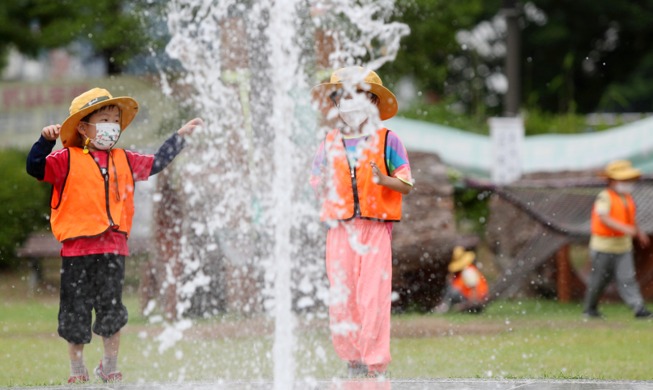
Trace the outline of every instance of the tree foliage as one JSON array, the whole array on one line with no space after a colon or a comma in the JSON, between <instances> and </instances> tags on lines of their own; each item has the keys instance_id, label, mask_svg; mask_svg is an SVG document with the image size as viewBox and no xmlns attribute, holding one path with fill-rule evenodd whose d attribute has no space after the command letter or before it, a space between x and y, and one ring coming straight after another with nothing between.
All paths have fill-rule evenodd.
<instances>
[{"instance_id":1,"label":"tree foliage","mask_svg":"<svg viewBox=\"0 0 653 390\"><path fill-rule=\"evenodd\" d=\"M5 57L8 49L12 46L22 53L35 57L40 54L42 50L67 46L72 42L81 40L90 44L96 54L105 57L109 74L119 73L133 56L146 51L148 39L137 11L139 2L131 2L123 0L11 0L0 2L0 56Z\"/></svg>"},{"instance_id":2,"label":"tree foliage","mask_svg":"<svg viewBox=\"0 0 653 390\"><path fill-rule=\"evenodd\" d=\"M548 21L543 25L527 24L524 29L522 46L524 98L525 102L553 112L578 112L585 113L600 109L627 110L653 110L653 89L640 84L646 76L651 74L651 53L653 42L650 38L653 33L653 0L625 1L593 0L560 1L556 0L534 0L531 2L546 13Z\"/></svg>"},{"instance_id":3,"label":"tree foliage","mask_svg":"<svg viewBox=\"0 0 653 390\"><path fill-rule=\"evenodd\" d=\"M653 0L633 0L627 1L595 0L562 1L558 0L525 0L516 2L520 10L522 101L525 107L556 113L585 113L602 110L625 111L653 111L653 87L648 81L653 74L653 40L649 39L653 32ZM483 84L493 69L503 70L503 58L486 58L468 46L464 51L456 37L461 30L477 34L478 28L500 14L504 1L480 1L450 2L438 0L413 0L403 7L397 18L411 27L411 35L402 40L402 49L394 63L384 66L382 72L395 82L402 76L410 76L414 78L419 89L432 100L448 99L461 103L467 112L483 116L492 104L488 98L491 93ZM530 13L536 10L545 16L545 21L535 21ZM505 38L506 31L497 31Z\"/></svg>"},{"instance_id":4,"label":"tree foliage","mask_svg":"<svg viewBox=\"0 0 653 390\"><path fill-rule=\"evenodd\" d=\"M32 231L47 229L48 224L49 206L48 202L50 187L39 182L25 173L25 164L27 153L15 150L5 150L0 152L0 170L3 174L3 184L0 188L0 203L2 207L0 211L0 268L10 265L14 259L16 250L25 240Z\"/></svg>"},{"instance_id":5,"label":"tree foliage","mask_svg":"<svg viewBox=\"0 0 653 390\"><path fill-rule=\"evenodd\" d=\"M653 0L578 0L572 1L550 0L523 0L516 2L521 12L522 101L525 107L556 113L585 113L600 110L629 111L653 111L653 88L649 83L653 61ZM490 73L501 70L501 58L485 59L469 48L463 48L456 38L461 31L471 31L482 23L493 19L507 1L495 0L448 1L444 0L397 0L396 20L409 24L412 34L402 40L402 48L394 62L385 64L380 71L391 86L404 77L411 77L430 102L444 99L456 101L478 117L486 114L485 109L501 102L484 83ZM152 37L153 26L165 24L162 18L165 3L147 0L11 0L0 2L0 60L10 46L32 56L37 56L45 49L65 46L72 42L83 41L89 43L95 52L107 60L109 73L114 74L124 70L126 63L137 55L159 50L160 36ZM538 8L546 17L546 23L534 23L527 13Z\"/></svg>"},{"instance_id":6,"label":"tree foliage","mask_svg":"<svg viewBox=\"0 0 653 390\"><path fill-rule=\"evenodd\" d=\"M399 2L399 8L397 14L397 20L409 25L411 32L409 36L403 39L401 49L395 61L384 65L381 71L390 84L395 83L404 75L414 79L419 89L431 93L435 99L444 95L447 82L450 76L448 68L451 55L460 52L461 48L455 40L455 35L458 30L471 27L486 14L486 6L484 1L480 0L459 1L435 0L413 0L409 2Z\"/></svg>"}]
</instances>

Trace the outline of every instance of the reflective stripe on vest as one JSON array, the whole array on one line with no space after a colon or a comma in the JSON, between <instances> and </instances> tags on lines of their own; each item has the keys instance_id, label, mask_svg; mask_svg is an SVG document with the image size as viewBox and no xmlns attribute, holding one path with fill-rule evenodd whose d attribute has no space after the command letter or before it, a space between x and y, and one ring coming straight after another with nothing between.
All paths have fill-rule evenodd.
<instances>
[{"instance_id":1,"label":"reflective stripe on vest","mask_svg":"<svg viewBox=\"0 0 653 390\"><path fill-rule=\"evenodd\" d=\"M617 221L631 226L635 226L636 206L632 197L630 194L620 195L615 191L609 188L606 192L609 194L610 200L610 211L608 216ZM591 231L592 235L607 237L620 237L625 236L623 232L615 230L609 227L602 222L599 215L596 211L595 207L593 205L591 217Z\"/></svg>"},{"instance_id":2,"label":"reflective stripe on vest","mask_svg":"<svg viewBox=\"0 0 653 390\"><path fill-rule=\"evenodd\" d=\"M486 279L474 265L469 265L465 268L471 268L478 274L479 278L478 284L472 288L469 287L464 283L462 275L462 271L457 273L454 277L452 281L452 286L462 294L466 299L471 300L483 300L487 297L488 293L488 284Z\"/></svg>"},{"instance_id":3,"label":"reflective stripe on vest","mask_svg":"<svg viewBox=\"0 0 653 390\"><path fill-rule=\"evenodd\" d=\"M387 136L389 131L383 127L365 141L369 143L364 149L357 160L355 169L351 169L347 155L344 140L339 130L333 130L327 134L324 147L328 162L332 167L333 177L332 183L334 187L329 190L322 204L321 220L331 220L347 220L356 217L356 208L359 207L359 217L364 218L385 221L397 221L401 220L402 194L373 182L373 173L370 162L374 161L383 174L389 175L385 156Z\"/></svg>"},{"instance_id":4,"label":"reflective stripe on vest","mask_svg":"<svg viewBox=\"0 0 653 390\"><path fill-rule=\"evenodd\" d=\"M91 154L84 154L81 148L71 147L69 151L69 163L68 172L61 189L53 188L51 199L51 225L53 233L59 241L75 238L97 236L112 227L118 231L126 234L130 233L134 211L133 197L134 187L133 175L124 150L120 149L111 150L105 176Z\"/></svg>"}]
</instances>

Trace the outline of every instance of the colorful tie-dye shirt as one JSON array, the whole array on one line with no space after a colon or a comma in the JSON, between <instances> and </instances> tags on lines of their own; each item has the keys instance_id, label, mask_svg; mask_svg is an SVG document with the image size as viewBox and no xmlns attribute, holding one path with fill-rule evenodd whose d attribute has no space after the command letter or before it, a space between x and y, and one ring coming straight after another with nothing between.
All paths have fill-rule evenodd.
<instances>
[{"instance_id":1,"label":"colorful tie-dye shirt","mask_svg":"<svg viewBox=\"0 0 653 390\"><path fill-rule=\"evenodd\" d=\"M395 177L412 186L413 182L407 153L404 146L398 137L394 132L389 131L387 137L386 148L385 153L387 166L389 170L389 175ZM313 188L317 189L321 180L321 175L327 165L326 155L324 151L324 140L320 145L316 153L313 163L310 182ZM359 144L365 140L366 136L361 136L349 137L343 136L344 141L348 158L351 166L355 164L358 156L360 155Z\"/></svg>"}]
</instances>

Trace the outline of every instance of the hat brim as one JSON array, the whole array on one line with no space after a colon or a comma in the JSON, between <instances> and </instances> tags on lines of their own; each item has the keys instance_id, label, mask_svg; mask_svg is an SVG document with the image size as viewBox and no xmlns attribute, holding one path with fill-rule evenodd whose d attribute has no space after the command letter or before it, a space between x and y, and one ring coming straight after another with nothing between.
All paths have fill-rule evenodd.
<instances>
[{"instance_id":1,"label":"hat brim","mask_svg":"<svg viewBox=\"0 0 653 390\"><path fill-rule=\"evenodd\" d=\"M77 126L84 117L97 110L103 107L113 105L117 106L121 111L121 132L125 130L127 126L131 123L137 114L139 107L137 102L132 97L116 97L110 99L104 100L83 109L68 117L61 125L60 134L61 141L64 147L69 147L78 145L79 134L77 130Z\"/></svg>"},{"instance_id":2,"label":"hat brim","mask_svg":"<svg viewBox=\"0 0 653 390\"><path fill-rule=\"evenodd\" d=\"M458 272L462 270L473 262L475 258L475 254L471 251L467 251L462 255L458 258L451 262L448 267L448 272L453 273Z\"/></svg>"},{"instance_id":3,"label":"hat brim","mask_svg":"<svg viewBox=\"0 0 653 390\"><path fill-rule=\"evenodd\" d=\"M640 170L633 168L629 168L631 169L623 170L618 172L610 173L611 174L604 173L603 176L609 179L614 180L623 181L639 179L642 175Z\"/></svg>"},{"instance_id":4,"label":"hat brim","mask_svg":"<svg viewBox=\"0 0 653 390\"><path fill-rule=\"evenodd\" d=\"M395 95L388 89L382 85L374 83L364 83L370 88L365 90L371 92L379 98L378 108L379 112L379 116L381 120L386 120L395 116L398 111L398 104ZM330 99L331 94L342 88L343 83L322 83L312 88L311 93L314 100L320 103L320 109L325 115L332 106Z\"/></svg>"}]
</instances>

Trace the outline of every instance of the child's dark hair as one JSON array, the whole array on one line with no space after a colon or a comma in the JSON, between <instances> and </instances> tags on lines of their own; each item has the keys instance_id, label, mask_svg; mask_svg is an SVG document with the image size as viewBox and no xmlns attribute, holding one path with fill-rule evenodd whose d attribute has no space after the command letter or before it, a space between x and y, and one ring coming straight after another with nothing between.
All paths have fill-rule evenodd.
<instances>
[{"instance_id":1,"label":"child's dark hair","mask_svg":"<svg viewBox=\"0 0 653 390\"><path fill-rule=\"evenodd\" d=\"M97 113L105 111L111 108L120 108L116 105L106 105L92 112L81 119L80 122L87 122L87 124L91 116Z\"/></svg>"}]
</instances>

